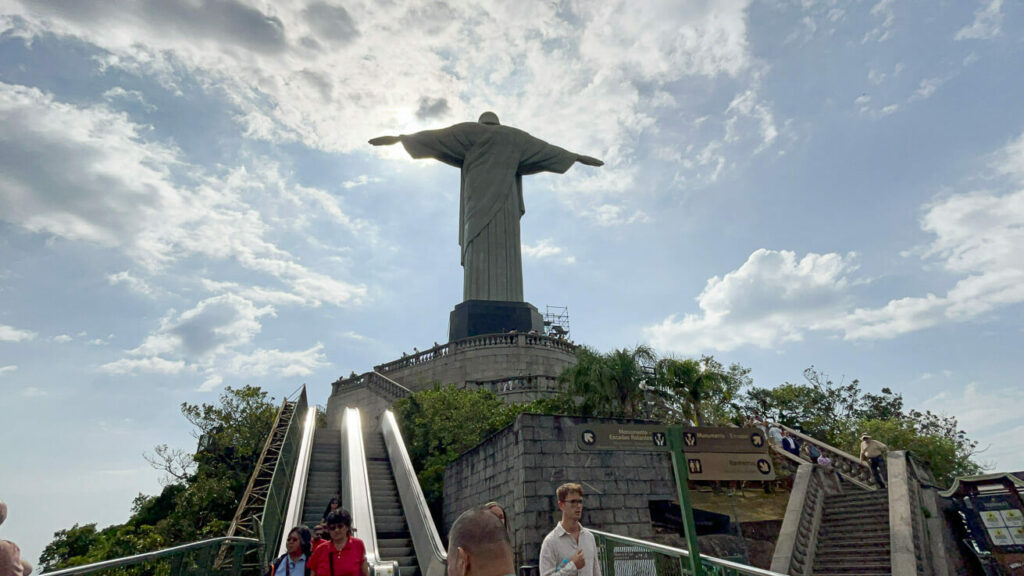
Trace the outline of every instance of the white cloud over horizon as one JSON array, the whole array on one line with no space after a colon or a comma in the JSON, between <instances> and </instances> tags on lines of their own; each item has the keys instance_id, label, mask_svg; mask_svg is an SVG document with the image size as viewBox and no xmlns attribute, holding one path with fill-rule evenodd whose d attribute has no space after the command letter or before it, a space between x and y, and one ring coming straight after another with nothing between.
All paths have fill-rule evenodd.
<instances>
[{"instance_id":1,"label":"white cloud over horizon","mask_svg":"<svg viewBox=\"0 0 1024 576\"><path fill-rule=\"evenodd\" d=\"M697 300L701 314L688 314L680 320L674 315L644 329L653 346L693 355L707 349L727 351L745 345L769 349L802 339L808 331L841 332L845 340L869 340L890 339L945 323L970 321L998 308L1024 302L1024 207L1024 133L995 154L994 172L1011 176L1009 193L975 191L948 195L925 206L920 228L934 238L918 252L923 260L939 259L945 270L959 278L943 297L933 294L894 298L880 308L858 307L848 289L853 280L853 255L808 254L799 261L793 252L762 249L753 252L743 266L722 276L711 277Z\"/></svg>"}]
</instances>

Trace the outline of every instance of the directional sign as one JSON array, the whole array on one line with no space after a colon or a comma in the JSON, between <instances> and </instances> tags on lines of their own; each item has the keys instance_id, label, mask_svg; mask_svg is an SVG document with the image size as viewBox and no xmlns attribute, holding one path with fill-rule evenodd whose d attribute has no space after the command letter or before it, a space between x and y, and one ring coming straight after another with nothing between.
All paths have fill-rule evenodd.
<instances>
[{"instance_id":1,"label":"directional sign","mask_svg":"<svg viewBox=\"0 0 1024 576\"><path fill-rule=\"evenodd\" d=\"M758 480L775 480L775 475L771 460L766 454L740 453L712 453L686 452L685 457L690 480L720 481L739 480L743 481Z\"/></svg>"},{"instance_id":2,"label":"directional sign","mask_svg":"<svg viewBox=\"0 0 1024 576\"><path fill-rule=\"evenodd\" d=\"M581 450L620 450L643 451L669 451L666 426L634 424L590 424L578 428L577 445Z\"/></svg>"},{"instance_id":3,"label":"directional sign","mask_svg":"<svg viewBox=\"0 0 1024 576\"><path fill-rule=\"evenodd\" d=\"M683 431L684 450L705 453L711 452L734 453L767 453L768 447L763 432L757 428L707 427L685 427Z\"/></svg>"}]
</instances>

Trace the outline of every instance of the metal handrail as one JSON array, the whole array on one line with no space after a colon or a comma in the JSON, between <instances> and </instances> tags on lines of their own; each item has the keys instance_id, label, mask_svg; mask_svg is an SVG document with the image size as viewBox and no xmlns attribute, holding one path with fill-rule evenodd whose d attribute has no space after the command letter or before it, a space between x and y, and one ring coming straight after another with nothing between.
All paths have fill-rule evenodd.
<instances>
[{"instance_id":1,"label":"metal handrail","mask_svg":"<svg viewBox=\"0 0 1024 576\"><path fill-rule=\"evenodd\" d=\"M283 554L287 551L287 535L292 528L300 524L303 512L303 506L310 465L312 458L312 447L316 425L317 407L313 405L308 407L298 453L296 466L287 510L284 516L282 531L278 555Z\"/></svg>"},{"instance_id":2,"label":"metal handrail","mask_svg":"<svg viewBox=\"0 0 1024 576\"><path fill-rule=\"evenodd\" d=\"M381 420L382 432L403 508L406 512L406 519L413 542L421 572L427 576L442 576L446 573L447 555L435 525L412 464L394 414L389 410L385 410Z\"/></svg>"},{"instance_id":3,"label":"metal handrail","mask_svg":"<svg viewBox=\"0 0 1024 576\"><path fill-rule=\"evenodd\" d=\"M786 576L779 573L701 554L700 557L703 569L708 573L722 575L776 576ZM678 559L688 558L690 554L687 550L592 529L588 529L598 538L645 549L651 552ZM679 566L685 575L690 572L683 566Z\"/></svg>"},{"instance_id":4,"label":"metal handrail","mask_svg":"<svg viewBox=\"0 0 1024 576\"><path fill-rule=\"evenodd\" d=\"M125 557L88 564L49 572L45 572L45 576L78 576L95 572L102 570L137 564L179 556L185 553L209 547L216 547L228 545L233 546L252 546L255 550L260 544L259 539L244 537L228 536L210 539Z\"/></svg>"},{"instance_id":5,"label":"metal handrail","mask_svg":"<svg viewBox=\"0 0 1024 576\"><path fill-rule=\"evenodd\" d=\"M342 499L352 515L352 527L364 544L368 564L374 573L387 573L390 568L392 574L399 574L398 563L394 561L385 561L380 558L377 542L366 457L362 434L360 411L356 408L347 407L344 412L342 423L342 465L344 477L342 488Z\"/></svg>"}]
</instances>

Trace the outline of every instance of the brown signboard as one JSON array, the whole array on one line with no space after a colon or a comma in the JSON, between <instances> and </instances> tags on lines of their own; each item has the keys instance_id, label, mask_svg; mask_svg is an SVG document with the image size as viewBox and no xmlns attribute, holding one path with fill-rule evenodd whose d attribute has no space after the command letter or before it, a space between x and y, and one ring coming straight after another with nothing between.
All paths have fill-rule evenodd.
<instances>
[{"instance_id":1,"label":"brown signboard","mask_svg":"<svg viewBox=\"0 0 1024 576\"><path fill-rule=\"evenodd\" d=\"M632 424L625 425L611 424L591 424L578 428L577 445L582 450L618 450L641 451L669 451L667 436L667 427L662 425L654 425Z\"/></svg>"},{"instance_id":2,"label":"brown signboard","mask_svg":"<svg viewBox=\"0 0 1024 576\"><path fill-rule=\"evenodd\" d=\"M712 453L686 452L685 457L689 480L719 481L738 481L775 480L775 473L771 458L766 454L744 453Z\"/></svg>"},{"instance_id":3,"label":"brown signboard","mask_svg":"<svg viewBox=\"0 0 1024 576\"><path fill-rule=\"evenodd\" d=\"M767 442L763 432L757 428L713 427L685 427L683 431L683 448L685 452L717 453L721 452L730 453L760 453L767 454L768 450Z\"/></svg>"}]
</instances>

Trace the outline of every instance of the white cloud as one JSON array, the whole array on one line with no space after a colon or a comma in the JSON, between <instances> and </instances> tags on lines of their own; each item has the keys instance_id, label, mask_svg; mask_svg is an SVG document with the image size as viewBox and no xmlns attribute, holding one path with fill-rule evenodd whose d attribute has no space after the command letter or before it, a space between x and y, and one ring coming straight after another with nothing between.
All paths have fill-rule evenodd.
<instances>
[{"instance_id":1,"label":"white cloud","mask_svg":"<svg viewBox=\"0 0 1024 576\"><path fill-rule=\"evenodd\" d=\"M359 303L366 295L366 286L333 278L298 263L296 258L267 239L269 227L260 209L272 217L280 215L287 225L302 227L312 218L324 218L355 239L373 241L376 232L361 221L347 217L333 197L323 191L290 183L271 162L251 171L238 167L222 177L207 175L180 160L178 150L165 144L148 142L142 137L143 127L102 106L79 108L55 101L52 96L33 88L0 83L0 171L6 175L0 182L0 202L9 207L0 217L30 231L120 248L150 275L163 273L175 263L191 256L233 261L250 270L271 276L286 285L288 290L311 305L349 305ZM130 270L109 276L110 283L123 283L145 295L153 292L148 283Z\"/></svg>"},{"instance_id":2,"label":"white cloud","mask_svg":"<svg viewBox=\"0 0 1024 576\"><path fill-rule=\"evenodd\" d=\"M909 99L910 102L913 102L923 100L930 98L945 81L943 78L927 78L921 80L919 87Z\"/></svg>"},{"instance_id":3,"label":"white cloud","mask_svg":"<svg viewBox=\"0 0 1024 576\"><path fill-rule=\"evenodd\" d=\"M27 330L18 329L11 326L0 324L0 342L15 342L28 341L33 339L38 335L35 332Z\"/></svg>"},{"instance_id":4,"label":"white cloud","mask_svg":"<svg viewBox=\"0 0 1024 576\"><path fill-rule=\"evenodd\" d=\"M683 354L695 354L711 349L727 351L748 344L768 349L784 342L801 340L805 332L818 328L823 321L844 313L848 304L848 275L855 270L854 255L822 254L809 254L799 259L794 252L761 249L754 252L740 268L724 275L711 278L697 300L701 313L685 315L681 320L672 315L660 323L646 328L645 334L655 348Z\"/></svg>"},{"instance_id":5,"label":"white cloud","mask_svg":"<svg viewBox=\"0 0 1024 576\"><path fill-rule=\"evenodd\" d=\"M989 0L987 4L978 9L975 13L973 22L958 31L954 36L955 40L974 39L986 40L993 39L1001 33L1002 17L1001 8L1002 4L1002 0Z\"/></svg>"},{"instance_id":6,"label":"white cloud","mask_svg":"<svg viewBox=\"0 0 1024 576\"><path fill-rule=\"evenodd\" d=\"M997 388L989 384L970 382L965 385L959 385L941 392L923 402L922 408L935 412L949 414L955 414L961 427L970 430L983 430L995 427L1002 427L1008 422L1018 420L1024 425L1024 418L1019 409L1024 403L1024 389L1012 386Z\"/></svg>"},{"instance_id":7,"label":"white cloud","mask_svg":"<svg viewBox=\"0 0 1024 576\"><path fill-rule=\"evenodd\" d=\"M318 343L309 349L289 352L273 349L258 349L247 355L236 355L231 358L226 369L235 375L259 377L271 374L285 378L310 375L317 369L329 366L323 353L324 344Z\"/></svg>"},{"instance_id":8,"label":"white cloud","mask_svg":"<svg viewBox=\"0 0 1024 576\"><path fill-rule=\"evenodd\" d=\"M18 365L8 365L6 366L0 366L0 376L7 374L12 373L18 370Z\"/></svg>"},{"instance_id":9,"label":"white cloud","mask_svg":"<svg viewBox=\"0 0 1024 576\"><path fill-rule=\"evenodd\" d=\"M341 186L346 189L350 189L373 183L378 183L383 181L383 179L378 177L373 177L363 174L354 179L343 182Z\"/></svg>"},{"instance_id":10,"label":"white cloud","mask_svg":"<svg viewBox=\"0 0 1024 576\"><path fill-rule=\"evenodd\" d=\"M100 367L101 370L114 374L152 373L165 374L178 374L184 372L187 368L186 363L182 360L169 360L157 357L148 357L144 358L123 358L116 361L105 364Z\"/></svg>"},{"instance_id":11,"label":"white cloud","mask_svg":"<svg viewBox=\"0 0 1024 576\"><path fill-rule=\"evenodd\" d=\"M139 104L144 109L151 112L158 109L154 106L149 104L145 99L142 93L136 90L127 90L121 87L115 87L108 90L103 93L103 98L109 102L121 101L134 102Z\"/></svg>"},{"instance_id":12,"label":"white cloud","mask_svg":"<svg viewBox=\"0 0 1024 576\"><path fill-rule=\"evenodd\" d=\"M214 374L207 377L197 389L197 391L204 392L209 392L216 389L221 385L223 381L223 377L216 374Z\"/></svg>"},{"instance_id":13,"label":"white cloud","mask_svg":"<svg viewBox=\"0 0 1024 576\"><path fill-rule=\"evenodd\" d=\"M475 118L484 109L496 109L507 123L549 138L558 134L556 145L609 160L602 177L622 173L604 185L603 203L628 204L638 173L632 169L643 132L657 129L677 132L665 138L689 143L708 139L698 128L687 125L656 128L654 112L672 113L693 106L687 99L676 100L668 91L681 80L755 83L759 66L751 54L747 26L749 0L706 0L684 3L662 0L640 3L619 0L561 5L533 4L530 9L482 0L445 4L349 2L343 7L320 2L246 4L236 0L199 3L167 3L127 0L115 6L102 3L19 3L9 24L17 35L29 38L48 33L80 39L104 50L103 65L158 79L171 90L192 78L227 98L248 137L299 143L326 151L371 151L365 137L391 131L410 132ZM761 150L774 140L771 108L759 100L746 113L759 127L750 132L754 147ZM341 184L345 188L371 182L361 176ZM736 110L715 119L723 131ZM841 19L842 11L832 8L828 20ZM720 153L746 155L742 147ZM132 95L127 91L109 95L123 99ZM586 178L572 174L568 186Z\"/></svg>"},{"instance_id":14,"label":"white cloud","mask_svg":"<svg viewBox=\"0 0 1024 576\"><path fill-rule=\"evenodd\" d=\"M999 152L996 171L1014 178L1015 191L1003 194L985 191L955 194L928 205L920 225L935 237L922 253L923 258L938 258L946 270L960 278L943 296L932 294L894 299L881 308L855 310L833 326L844 331L846 339L866 339L889 338L943 323L968 321L999 308L1024 302L1024 255L1019 248L1024 245L1024 134Z\"/></svg>"},{"instance_id":15,"label":"white cloud","mask_svg":"<svg viewBox=\"0 0 1024 576\"><path fill-rule=\"evenodd\" d=\"M102 366L102 370L115 374L150 373L176 374L188 372L202 373L205 378L198 388L199 391L210 391L222 385L225 376L256 377L271 375L282 377L291 377L311 374L314 370L328 365L322 352L324 346L319 343L306 350L291 351L257 348L249 350L262 329L261 319L276 316L272 306L257 306L252 302L232 292L204 299L193 308L179 314L172 309L160 322L159 327L147 336L139 346L126 352L126 357Z\"/></svg>"},{"instance_id":16,"label":"white cloud","mask_svg":"<svg viewBox=\"0 0 1024 576\"><path fill-rule=\"evenodd\" d=\"M53 341L57 343L65 343L70 342L74 339L70 335L66 334L61 334L54 337Z\"/></svg>"},{"instance_id":17,"label":"white cloud","mask_svg":"<svg viewBox=\"0 0 1024 576\"><path fill-rule=\"evenodd\" d=\"M151 295L153 291L152 287L144 280L136 277L130 272L126 270L117 273L108 275L107 278L111 285L123 284L133 291L145 295Z\"/></svg>"},{"instance_id":18,"label":"white cloud","mask_svg":"<svg viewBox=\"0 0 1024 576\"><path fill-rule=\"evenodd\" d=\"M276 316L271 306L257 307L250 301L232 294L226 294L209 298L198 303L196 307L179 314L172 311L162 319L159 329L150 335L136 348L130 351L130 355L147 357L165 355L182 357L191 361L203 361L219 356L231 349L250 343L261 330L260 319L265 316Z\"/></svg>"},{"instance_id":19,"label":"white cloud","mask_svg":"<svg viewBox=\"0 0 1024 576\"><path fill-rule=\"evenodd\" d=\"M539 240L532 246L526 244L522 245L522 252L525 257L538 260L550 258L557 258L562 261L570 264L575 262L575 257L570 255L565 255L562 247L555 245L551 239L549 238Z\"/></svg>"},{"instance_id":20,"label":"white cloud","mask_svg":"<svg viewBox=\"0 0 1024 576\"><path fill-rule=\"evenodd\" d=\"M861 43L866 43L870 41L883 42L891 37L893 28L895 23L895 14L893 8L894 0L880 0L870 9L870 15L877 19L881 19L881 22L875 27L864 35Z\"/></svg>"},{"instance_id":21,"label":"white cloud","mask_svg":"<svg viewBox=\"0 0 1024 576\"><path fill-rule=\"evenodd\" d=\"M48 396L49 392L34 386L30 386L23 389L22 394L24 397L31 398L35 398Z\"/></svg>"}]
</instances>

